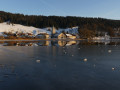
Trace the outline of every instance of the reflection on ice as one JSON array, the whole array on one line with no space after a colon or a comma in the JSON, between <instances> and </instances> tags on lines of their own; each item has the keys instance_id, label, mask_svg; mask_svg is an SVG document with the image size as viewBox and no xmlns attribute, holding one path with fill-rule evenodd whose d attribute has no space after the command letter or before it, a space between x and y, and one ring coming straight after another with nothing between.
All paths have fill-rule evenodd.
<instances>
[{"instance_id":1,"label":"reflection on ice","mask_svg":"<svg viewBox=\"0 0 120 90\"><path fill-rule=\"evenodd\" d=\"M113 52L111 51L113 50L108 50L109 53Z\"/></svg>"},{"instance_id":2,"label":"reflection on ice","mask_svg":"<svg viewBox=\"0 0 120 90\"><path fill-rule=\"evenodd\" d=\"M119 45L120 45L120 41L116 41L110 40L112 41L108 40L110 41L101 41L103 40L99 41L101 40L88 41L84 40L86 41L82 40L81 41L77 40L79 41L75 40L77 41L69 40L71 41L62 40L56 41L58 40L50 41L43 40L41 41L0 41L0 46L58 46L62 47L66 46L79 45L116 45L114 46ZM78 49L80 49L79 47Z\"/></svg>"},{"instance_id":3,"label":"reflection on ice","mask_svg":"<svg viewBox=\"0 0 120 90\"><path fill-rule=\"evenodd\" d=\"M85 57L84 62L87 62L87 58L86 59Z\"/></svg>"},{"instance_id":4,"label":"reflection on ice","mask_svg":"<svg viewBox=\"0 0 120 90\"><path fill-rule=\"evenodd\" d=\"M116 68L112 68L113 72L115 69Z\"/></svg>"},{"instance_id":5,"label":"reflection on ice","mask_svg":"<svg viewBox=\"0 0 120 90\"><path fill-rule=\"evenodd\" d=\"M40 63L40 60L36 60L37 63Z\"/></svg>"}]
</instances>

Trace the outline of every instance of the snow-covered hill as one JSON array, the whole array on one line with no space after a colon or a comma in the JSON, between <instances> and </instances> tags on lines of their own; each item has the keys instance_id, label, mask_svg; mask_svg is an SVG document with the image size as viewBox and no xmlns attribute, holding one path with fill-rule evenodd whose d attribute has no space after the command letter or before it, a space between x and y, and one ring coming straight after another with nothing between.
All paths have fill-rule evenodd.
<instances>
[{"instance_id":1,"label":"snow-covered hill","mask_svg":"<svg viewBox=\"0 0 120 90\"><path fill-rule=\"evenodd\" d=\"M0 35L4 32L9 32L16 33L16 32L20 33L18 32L22 33L20 32L25 33L31 33L35 35L39 34L40 33L46 33L51 34L51 32L44 29L41 29L37 28L30 26L32 27L26 26L25 26L18 24L12 24L14 25L10 24L11 25L4 23L0 23Z\"/></svg>"},{"instance_id":2,"label":"snow-covered hill","mask_svg":"<svg viewBox=\"0 0 120 90\"><path fill-rule=\"evenodd\" d=\"M38 34L42 33L46 33L50 35L51 35L51 32L52 28L51 27L47 28L42 28L44 29L37 28L30 26L25 26L18 24L10 24L10 25L6 23L0 23L0 35L4 34L2 33L4 32L8 32L17 33L15 32L20 33L30 33L36 36ZM64 31L65 32L71 34L77 34L78 32L78 27L72 27L74 28L60 29L56 30L57 33L60 33Z\"/></svg>"}]
</instances>

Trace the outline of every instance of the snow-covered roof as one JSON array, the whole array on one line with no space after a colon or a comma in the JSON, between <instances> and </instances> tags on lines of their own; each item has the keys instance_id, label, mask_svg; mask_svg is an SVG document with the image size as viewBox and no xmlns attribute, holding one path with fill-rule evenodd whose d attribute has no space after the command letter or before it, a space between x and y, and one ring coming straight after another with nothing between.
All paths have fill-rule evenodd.
<instances>
[{"instance_id":1,"label":"snow-covered roof","mask_svg":"<svg viewBox=\"0 0 120 90\"><path fill-rule=\"evenodd\" d=\"M65 34L69 37L73 35L70 34Z\"/></svg>"},{"instance_id":2,"label":"snow-covered roof","mask_svg":"<svg viewBox=\"0 0 120 90\"><path fill-rule=\"evenodd\" d=\"M56 33L58 34L53 35L57 37L58 36L61 34L63 34L65 33ZM66 35L67 34L65 34L65 35Z\"/></svg>"}]
</instances>

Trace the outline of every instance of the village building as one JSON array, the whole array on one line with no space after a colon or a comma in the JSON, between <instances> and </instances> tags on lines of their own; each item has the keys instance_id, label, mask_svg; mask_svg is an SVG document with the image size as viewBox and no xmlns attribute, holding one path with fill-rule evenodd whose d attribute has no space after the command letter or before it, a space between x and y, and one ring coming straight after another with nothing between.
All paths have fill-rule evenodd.
<instances>
[{"instance_id":1,"label":"village building","mask_svg":"<svg viewBox=\"0 0 120 90\"><path fill-rule=\"evenodd\" d=\"M67 34L63 32L59 33L56 32L56 29L53 25L51 32L51 38L66 39L76 39L78 37L75 35L71 34Z\"/></svg>"},{"instance_id":2,"label":"village building","mask_svg":"<svg viewBox=\"0 0 120 90\"><path fill-rule=\"evenodd\" d=\"M31 33L27 33L26 36L33 38L35 36Z\"/></svg>"},{"instance_id":3,"label":"village building","mask_svg":"<svg viewBox=\"0 0 120 90\"><path fill-rule=\"evenodd\" d=\"M113 33L114 31L114 35L115 37L119 37L120 35L120 28L114 28Z\"/></svg>"},{"instance_id":4,"label":"village building","mask_svg":"<svg viewBox=\"0 0 120 90\"><path fill-rule=\"evenodd\" d=\"M56 29L53 25L51 32L51 38L55 38L56 30Z\"/></svg>"},{"instance_id":5,"label":"village building","mask_svg":"<svg viewBox=\"0 0 120 90\"><path fill-rule=\"evenodd\" d=\"M76 39L77 38L76 35L70 34L66 34L67 38L70 39Z\"/></svg>"},{"instance_id":6,"label":"village building","mask_svg":"<svg viewBox=\"0 0 120 90\"><path fill-rule=\"evenodd\" d=\"M44 33L36 35L36 38L45 39L49 39L50 37L50 35L46 33Z\"/></svg>"},{"instance_id":7,"label":"village building","mask_svg":"<svg viewBox=\"0 0 120 90\"><path fill-rule=\"evenodd\" d=\"M54 35L55 38L62 39L66 39L67 38L66 34L62 33Z\"/></svg>"},{"instance_id":8,"label":"village building","mask_svg":"<svg viewBox=\"0 0 120 90\"><path fill-rule=\"evenodd\" d=\"M45 34L46 39L50 39L50 35L49 34Z\"/></svg>"},{"instance_id":9,"label":"village building","mask_svg":"<svg viewBox=\"0 0 120 90\"><path fill-rule=\"evenodd\" d=\"M53 35L56 34L56 29L53 25L52 29L52 33Z\"/></svg>"},{"instance_id":10,"label":"village building","mask_svg":"<svg viewBox=\"0 0 120 90\"><path fill-rule=\"evenodd\" d=\"M14 36L18 38L18 37L22 37L20 38L28 36L27 34L23 33L15 33ZM9 35L8 34L8 36L9 36Z\"/></svg>"}]
</instances>

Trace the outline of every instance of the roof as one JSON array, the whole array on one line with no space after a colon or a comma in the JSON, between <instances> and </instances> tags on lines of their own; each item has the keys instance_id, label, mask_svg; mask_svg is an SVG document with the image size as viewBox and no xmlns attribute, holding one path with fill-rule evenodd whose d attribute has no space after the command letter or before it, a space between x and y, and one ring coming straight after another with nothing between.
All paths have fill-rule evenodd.
<instances>
[{"instance_id":1,"label":"roof","mask_svg":"<svg viewBox=\"0 0 120 90\"><path fill-rule=\"evenodd\" d=\"M53 36L59 36L61 34L67 35L63 33L58 33Z\"/></svg>"},{"instance_id":2,"label":"roof","mask_svg":"<svg viewBox=\"0 0 120 90\"><path fill-rule=\"evenodd\" d=\"M76 36L72 34L66 34L66 36L70 37L71 36Z\"/></svg>"},{"instance_id":3,"label":"roof","mask_svg":"<svg viewBox=\"0 0 120 90\"><path fill-rule=\"evenodd\" d=\"M70 34L65 34L68 36L73 36Z\"/></svg>"},{"instance_id":4,"label":"roof","mask_svg":"<svg viewBox=\"0 0 120 90\"><path fill-rule=\"evenodd\" d=\"M46 33L39 33L41 34L37 34L40 35L50 35Z\"/></svg>"}]
</instances>

